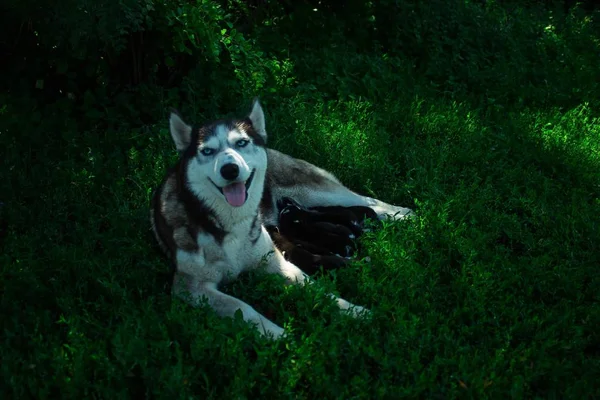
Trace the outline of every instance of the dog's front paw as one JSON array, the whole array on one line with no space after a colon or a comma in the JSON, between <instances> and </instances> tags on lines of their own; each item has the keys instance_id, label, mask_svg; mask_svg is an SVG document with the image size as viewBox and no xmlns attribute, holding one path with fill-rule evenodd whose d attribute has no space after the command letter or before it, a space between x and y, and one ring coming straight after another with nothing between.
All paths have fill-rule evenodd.
<instances>
[{"instance_id":1,"label":"dog's front paw","mask_svg":"<svg viewBox=\"0 0 600 400\"><path fill-rule=\"evenodd\" d=\"M372 314L370 310L364 307L356 305L352 305L347 309L345 310L349 315L355 318L368 318Z\"/></svg>"},{"instance_id":2,"label":"dog's front paw","mask_svg":"<svg viewBox=\"0 0 600 400\"><path fill-rule=\"evenodd\" d=\"M355 318L363 318L368 316L372 313L369 310L361 306L355 305L345 300L340 298L335 298L339 308L344 312Z\"/></svg>"}]
</instances>

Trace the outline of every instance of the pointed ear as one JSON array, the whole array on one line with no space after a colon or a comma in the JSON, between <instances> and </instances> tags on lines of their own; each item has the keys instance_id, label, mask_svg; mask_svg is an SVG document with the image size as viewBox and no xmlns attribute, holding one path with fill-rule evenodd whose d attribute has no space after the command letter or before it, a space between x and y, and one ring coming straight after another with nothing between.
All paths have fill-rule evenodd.
<instances>
[{"instance_id":1,"label":"pointed ear","mask_svg":"<svg viewBox=\"0 0 600 400\"><path fill-rule=\"evenodd\" d=\"M252 109L248 117L257 133L266 141L267 136L266 132L265 123L265 118L263 110L261 106L257 97L253 101Z\"/></svg>"},{"instance_id":2,"label":"pointed ear","mask_svg":"<svg viewBox=\"0 0 600 400\"><path fill-rule=\"evenodd\" d=\"M172 109L169 120L170 132L173 140L175 144L178 151L183 151L189 146L191 139L191 134L192 128L183 121L176 110Z\"/></svg>"}]
</instances>

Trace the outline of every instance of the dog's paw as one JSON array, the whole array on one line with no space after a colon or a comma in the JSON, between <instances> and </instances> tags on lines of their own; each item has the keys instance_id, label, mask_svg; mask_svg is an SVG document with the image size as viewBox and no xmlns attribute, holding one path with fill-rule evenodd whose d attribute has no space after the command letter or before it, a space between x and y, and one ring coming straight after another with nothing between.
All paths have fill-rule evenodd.
<instances>
[{"instance_id":1,"label":"dog's paw","mask_svg":"<svg viewBox=\"0 0 600 400\"><path fill-rule=\"evenodd\" d=\"M356 305L352 305L347 309L345 310L349 315L355 318L367 318L371 316L372 312L368 309L364 307Z\"/></svg>"},{"instance_id":2,"label":"dog's paw","mask_svg":"<svg viewBox=\"0 0 600 400\"><path fill-rule=\"evenodd\" d=\"M284 336L285 338L285 330L277 325L273 324L273 325L268 328L268 329L263 327L261 330L262 335L267 338L274 340L278 340L283 338Z\"/></svg>"},{"instance_id":3,"label":"dog's paw","mask_svg":"<svg viewBox=\"0 0 600 400\"><path fill-rule=\"evenodd\" d=\"M396 207L397 210L392 217L392 219L396 220L400 220L413 218L416 217L416 214L412 209L408 208L400 207Z\"/></svg>"},{"instance_id":4,"label":"dog's paw","mask_svg":"<svg viewBox=\"0 0 600 400\"><path fill-rule=\"evenodd\" d=\"M341 298L337 298L336 301L341 311L353 317L358 318L362 318L368 316L371 312L367 309L361 306L356 305L349 302Z\"/></svg>"}]
</instances>

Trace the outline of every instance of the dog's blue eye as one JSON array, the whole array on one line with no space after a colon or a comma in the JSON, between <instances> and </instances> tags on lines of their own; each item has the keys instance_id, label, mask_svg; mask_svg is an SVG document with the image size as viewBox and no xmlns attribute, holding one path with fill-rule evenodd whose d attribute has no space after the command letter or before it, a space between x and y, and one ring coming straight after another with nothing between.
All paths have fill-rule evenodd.
<instances>
[{"instance_id":1,"label":"dog's blue eye","mask_svg":"<svg viewBox=\"0 0 600 400\"><path fill-rule=\"evenodd\" d=\"M249 143L249 141L245 139L241 139L236 142L236 145L238 148L242 148L248 145Z\"/></svg>"},{"instance_id":2,"label":"dog's blue eye","mask_svg":"<svg viewBox=\"0 0 600 400\"><path fill-rule=\"evenodd\" d=\"M205 156L209 156L213 154L214 153L214 149L210 148L205 148L201 150L201 154Z\"/></svg>"}]
</instances>

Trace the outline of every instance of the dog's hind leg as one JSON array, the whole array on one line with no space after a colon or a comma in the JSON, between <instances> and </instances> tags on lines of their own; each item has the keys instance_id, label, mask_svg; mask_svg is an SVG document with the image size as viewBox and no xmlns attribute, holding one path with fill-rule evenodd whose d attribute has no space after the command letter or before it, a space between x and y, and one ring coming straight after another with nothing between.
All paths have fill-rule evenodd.
<instances>
[{"instance_id":1,"label":"dog's hind leg","mask_svg":"<svg viewBox=\"0 0 600 400\"><path fill-rule=\"evenodd\" d=\"M335 184L337 185L326 185L326 187L301 187L295 188L288 193L284 193L286 197L291 197L306 208L317 207L340 206L344 207L363 206L373 209L380 219L385 219L390 218L396 220L400 220L414 215L414 212L409 208L402 207L389 204L377 199L357 194L344 186Z\"/></svg>"},{"instance_id":2,"label":"dog's hind leg","mask_svg":"<svg viewBox=\"0 0 600 400\"><path fill-rule=\"evenodd\" d=\"M176 273L174 285L175 294L195 306L201 305L203 300L206 300L208 305L219 315L223 317L234 317L236 311L240 310L243 316L244 320L255 324L262 334L277 339L283 335L284 330L259 313L252 307L243 301L219 291L215 282L204 282L198 281L188 276L184 276Z\"/></svg>"},{"instance_id":3,"label":"dog's hind leg","mask_svg":"<svg viewBox=\"0 0 600 400\"><path fill-rule=\"evenodd\" d=\"M380 220L390 218L394 220L400 220L414 215L414 211L409 208L392 205L375 198L359 195L349 190L346 190L352 194L342 195L343 199L347 195L347 202L342 203L342 206L348 207L353 206L365 206L373 209L378 216ZM359 204L352 204L358 201ZM358 195L358 199L354 197Z\"/></svg>"}]
</instances>

